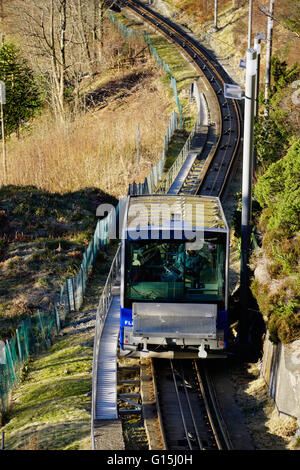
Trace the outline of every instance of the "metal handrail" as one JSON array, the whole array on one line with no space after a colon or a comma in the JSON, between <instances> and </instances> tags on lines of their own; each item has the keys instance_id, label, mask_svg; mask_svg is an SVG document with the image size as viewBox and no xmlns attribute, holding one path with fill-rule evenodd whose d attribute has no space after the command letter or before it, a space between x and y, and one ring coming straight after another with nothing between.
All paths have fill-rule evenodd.
<instances>
[{"instance_id":1,"label":"metal handrail","mask_svg":"<svg viewBox=\"0 0 300 470\"><path fill-rule=\"evenodd\" d=\"M97 378L98 360L100 341L103 329L112 300L113 297L112 290L113 285L120 271L121 263L121 244L119 246L112 262L110 270L102 293L99 302L96 314L96 320L94 340L93 358L92 379L92 400L91 423L92 447L93 451L95 449L94 432L94 426L96 403Z\"/></svg>"},{"instance_id":2,"label":"metal handrail","mask_svg":"<svg viewBox=\"0 0 300 470\"><path fill-rule=\"evenodd\" d=\"M198 114L194 127L178 156L168 171L160 182L158 186L155 190L156 193L167 193L176 178L189 151L191 146L191 141L196 133L197 127L200 123L200 114Z\"/></svg>"}]
</instances>

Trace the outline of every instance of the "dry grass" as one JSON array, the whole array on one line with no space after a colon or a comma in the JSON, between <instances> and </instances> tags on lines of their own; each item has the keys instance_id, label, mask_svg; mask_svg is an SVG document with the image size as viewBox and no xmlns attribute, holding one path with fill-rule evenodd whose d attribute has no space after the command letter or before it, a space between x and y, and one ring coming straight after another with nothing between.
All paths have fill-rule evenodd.
<instances>
[{"instance_id":1,"label":"dry grass","mask_svg":"<svg viewBox=\"0 0 300 470\"><path fill-rule=\"evenodd\" d=\"M89 187L100 188L106 192L118 197L127 193L128 183L135 181L142 181L162 155L163 141L170 115L170 102L174 104L173 99L162 85L161 73L148 53L143 40L137 37L127 42L107 20L105 27L105 42L102 60L97 76L88 76L80 85L79 97L74 90L74 102L76 111L72 110L63 123L57 121L51 114L46 111L35 119L23 132L20 139L13 137L8 141L7 150L8 184L24 186L33 185L45 191L63 193ZM136 165L137 129L140 124L140 167ZM4 182L0 173L0 186Z\"/></svg>"},{"instance_id":2,"label":"dry grass","mask_svg":"<svg viewBox=\"0 0 300 470\"><path fill-rule=\"evenodd\" d=\"M106 255L106 263L100 256L88 281L84 302L79 312L73 312L67 319L67 323L63 330L54 340L52 347L47 351L28 361L26 377L13 392L12 405L6 416L3 429L5 433L5 449L10 450L91 450L91 431L90 427L91 397L91 375L93 355L93 339L94 335L93 316L115 252L115 247L110 247ZM83 319L89 319L89 323L81 323Z\"/></svg>"},{"instance_id":3,"label":"dry grass","mask_svg":"<svg viewBox=\"0 0 300 470\"><path fill-rule=\"evenodd\" d=\"M121 71L122 79L130 75L134 82L130 89L118 89L116 93L106 99L107 108L80 114L73 120L68 120L63 124L53 122L47 115L39 119L39 125L34 127L30 134L19 140L15 139L10 142L8 148L8 183L16 185L33 185L51 192L62 192L72 191L86 187L98 187L107 192L116 196L126 193L128 184L135 179L141 181L149 172L151 166L157 162L161 156L164 136L168 122L167 99L164 100L159 85L159 75L150 62L143 72L138 68L127 70L126 75ZM140 126L141 140L140 149L140 169L136 164L136 143L138 122ZM116 72L114 79L120 78Z\"/></svg>"},{"instance_id":4,"label":"dry grass","mask_svg":"<svg viewBox=\"0 0 300 470\"><path fill-rule=\"evenodd\" d=\"M39 436L37 435L32 435L28 440L24 447L18 449L21 450L39 450Z\"/></svg>"},{"instance_id":5,"label":"dry grass","mask_svg":"<svg viewBox=\"0 0 300 470\"><path fill-rule=\"evenodd\" d=\"M257 364L249 364L248 369L244 376L240 372L235 378L237 392L236 397L239 404L242 408L246 417L247 426L252 436L256 450L284 450L293 448L294 437L297 427L297 419L287 416L279 415L268 393L268 388L265 382L260 376Z\"/></svg>"}]
</instances>

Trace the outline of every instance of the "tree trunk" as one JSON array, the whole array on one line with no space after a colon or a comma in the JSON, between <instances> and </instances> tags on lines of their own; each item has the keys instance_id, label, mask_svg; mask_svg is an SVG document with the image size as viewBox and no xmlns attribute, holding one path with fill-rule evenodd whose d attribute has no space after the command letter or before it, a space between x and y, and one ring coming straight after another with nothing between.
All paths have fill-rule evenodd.
<instances>
[{"instance_id":1,"label":"tree trunk","mask_svg":"<svg viewBox=\"0 0 300 470\"><path fill-rule=\"evenodd\" d=\"M99 19L98 38L98 59L100 63L102 60L103 53L104 39L104 19L105 9L105 5L103 1L102 0L99 6Z\"/></svg>"},{"instance_id":2,"label":"tree trunk","mask_svg":"<svg viewBox=\"0 0 300 470\"><path fill-rule=\"evenodd\" d=\"M55 37L54 14L54 0L51 0L50 13L50 19L49 24L50 32L49 45L51 52L51 59L52 77L52 81L51 85L52 89L52 96L53 108L56 115L62 117L62 111L60 107L59 100L60 90L59 69L57 61L57 57L55 43Z\"/></svg>"},{"instance_id":3,"label":"tree trunk","mask_svg":"<svg viewBox=\"0 0 300 470\"><path fill-rule=\"evenodd\" d=\"M80 22L80 28L83 45L87 59L90 74L93 74L94 70L93 61L92 56L90 50L88 36L86 32L85 20L83 15L82 6L82 0L79 0L78 9L79 16Z\"/></svg>"},{"instance_id":4,"label":"tree trunk","mask_svg":"<svg viewBox=\"0 0 300 470\"><path fill-rule=\"evenodd\" d=\"M65 83L66 79L65 75L66 69L66 24L67 18L66 16L67 0L60 0L61 7L60 12L61 17L60 38L60 62L59 67L60 71L59 73L60 77L59 100L60 109L63 116L65 109Z\"/></svg>"}]
</instances>

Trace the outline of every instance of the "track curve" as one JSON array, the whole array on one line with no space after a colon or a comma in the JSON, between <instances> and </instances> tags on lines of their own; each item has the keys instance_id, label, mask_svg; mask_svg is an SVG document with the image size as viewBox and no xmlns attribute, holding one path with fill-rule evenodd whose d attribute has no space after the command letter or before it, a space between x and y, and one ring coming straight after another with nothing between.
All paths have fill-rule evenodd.
<instances>
[{"instance_id":1,"label":"track curve","mask_svg":"<svg viewBox=\"0 0 300 470\"><path fill-rule=\"evenodd\" d=\"M209 130L210 134L213 138L209 152L206 148L206 156L195 191L195 194L222 198L233 164L238 153L241 135L241 119L239 107L235 101L226 99L223 93L225 81L231 81L222 67L209 54L205 49L179 26L155 12L137 0L118 1L118 5L128 8L151 24L170 40L176 43L193 64L209 88L209 92L215 105L210 109ZM186 360L183 367L182 361L172 361L160 360L160 366L156 368L155 379L157 386L163 426L163 432L167 449L190 450L231 449L230 442L227 438L217 405L213 398L212 388L208 377L198 366L198 362Z\"/></svg>"},{"instance_id":2,"label":"track curve","mask_svg":"<svg viewBox=\"0 0 300 470\"><path fill-rule=\"evenodd\" d=\"M137 0L120 1L118 5L127 7L140 16L147 22L156 28L166 37L170 40L175 42L194 64L195 68L199 71L201 78L204 78L214 95L217 105L214 109L214 115L210 115L210 126L218 125L218 133L217 140L205 161L195 193L199 195L222 197L231 172L232 166L237 155L241 136L241 117L239 108L236 102L233 100L225 98L223 93L225 81L232 82L220 64L213 58L209 54L204 47L200 44L179 26L148 7Z\"/></svg>"}]
</instances>

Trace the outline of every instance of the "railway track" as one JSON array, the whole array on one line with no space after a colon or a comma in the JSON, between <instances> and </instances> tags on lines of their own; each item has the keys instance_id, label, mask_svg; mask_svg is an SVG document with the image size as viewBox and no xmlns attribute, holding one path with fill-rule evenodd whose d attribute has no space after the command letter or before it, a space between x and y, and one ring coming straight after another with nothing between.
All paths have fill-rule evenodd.
<instances>
[{"instance_id":1,"label":"railway track","mask_svg":"<svg viewBox=\"0 0 300 470\"><path fill-rule=\"evenodd\" d=\"M205 97L208 107L207 137L200 153L197 157L182 185L179 193L194 194L222 197L239 147L241 132L241 122L239 109L235 101L226 99L223 94L223 87L225 82L230 80L220 65L208 55L206 50L191 37L180 27L136 0L119 0L118 5L127 7L157 29L166 37L177 45L195 66L205 87ZM208 376L197 361L186 360L184 361L159 359L159 367L155 366L155 379L159 400L160 418L166 449L193 450L230 449L231 445L227 437L210 382Z\"/></svg>"},{"instance_id":2,"label":"railway track","mask_svg":"<svg viewBox=\"0 0 300 470\"><path fill-rule=\"evenodd\" d=\"M176 360L154 360L154 367L156 391L159 406L159 418L166 450L228 450L232 447L216 403L214 390L204 367L195 360L186 360L182 361Z\"/></svg>"},{"instance_id":3,"label":"railway track","mask_svg":"<svg viewBox=\"0 0 300 470\"><path fill-rule=\"evenodd\" d=\"M192 62L198 71L205 89L205 99L208 110L207 135L201 152L197 157L180 189L178 194L193 194L222 197L236 156L239 148L241 133L241 120L240 111L235 101L226 99L223 94L224 83L231 81L219 64L209 56L206 50L191 37L179 26L155 12L137 0L128 0L122 3L157 29L169 40L175 43ZM232 448L225 426L218 408L213 387L203 363L195 360L154 360L154 381L156 388L159 419L166 450L227 450ZM197 135L201 138L201 125Z\"/></svg>"},{"instance_id":4,"label":"railway track","mask_svg":"<svg viewBox=\"0 0 300 470\"><path fill-rule=\"evenodd\" d=\"M230 172L239 148L241 133L241 120L239 108L235 101L225 98L223 92L225 81L231 81L222 67L209 55L205 49L179 26L170 21L137 0L119 1L120 6L125 6L140 16L147 22L153 26L169 40L175 43L194 64L205 84L206 91L205 96L208 103L209 111L208 137L200 155L196 160L189 173L184 184L179 193L183 193L222 197L224 190L229 179Z\"/></svg>"}]
</instances>

